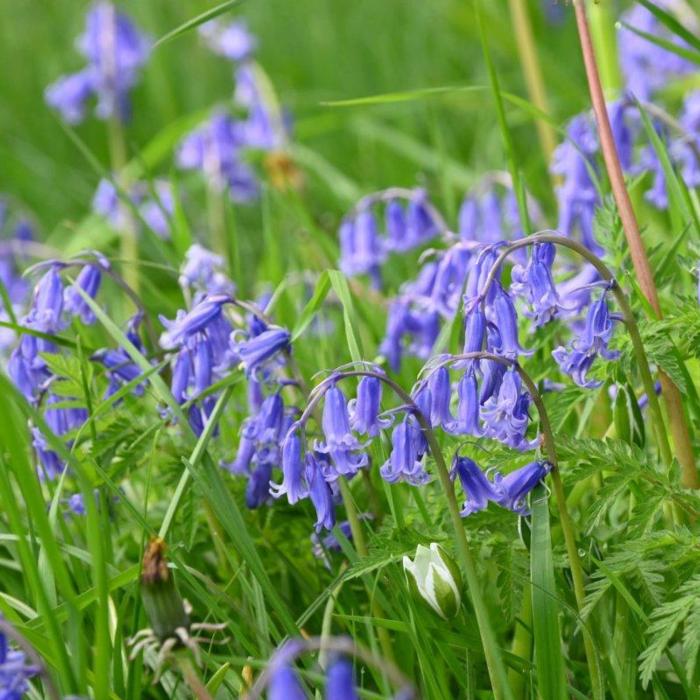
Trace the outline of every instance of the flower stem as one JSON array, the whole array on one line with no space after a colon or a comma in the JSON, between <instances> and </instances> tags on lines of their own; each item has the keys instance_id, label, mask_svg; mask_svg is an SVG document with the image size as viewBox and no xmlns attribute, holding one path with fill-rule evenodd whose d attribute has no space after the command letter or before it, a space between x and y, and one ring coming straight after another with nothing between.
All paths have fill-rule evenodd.
<instances>
[{"instance_id":1,"label":"flower stem","mask_svg":"<svg viewBox=\"0 0 700 700\"><path fill-rule=\"evenodd\" d=\"M649 411L661 458L666 467L670 469L672 464L672 458L664 421L647 357L633 311L626 296L610 270L600 259L581 243L559 235L543 232L515 241L504 249L494 263L480 293L485 298L499 271L504 260L515 250L545 242L565 247L575 252L595 267L602 279L608 282L622 312L625 325L630 336L641 379L649 401Z\"/></svg>"},{"instance_id":2,"label":"flower stem","mask_svg":"<svg viewBox=\"0 0 700 700\"><path fill-rule=\"evenodd\" d=\"M535 42L526 0L509 0L510 10L516 37L519 56L530 100L535 107L545 114L549 114L549 104L546 92L540 63ZM544 162L549 163L553 152L556 146L556 138L554 129L550 123L542 119L537 119L536 126L542 150Z\"/></svg>"},{"instance_id":3,"label":"flower stem","mask_svg":"<svg viewBox=\"0 0 700 700\"><path fill-rule=\"evenodd\" d=\"M125 223L123 229L120 233L120 255L124 264L123 277L128 286L137 292L139 288L138 263L138 242L135 224L128 205L120 201L118 205ZM118 188L128 194L129 188L128 184L125 180L125 168L128 159L123 125L118 116L114 115L108 121L108 132L111 166Z\"/></svg>"},{"instance_id":4,"label":"flower stem","mask_svg":"<svg viewBox=\"0 0 700 700\"><path fill-rule=\"evenodd\" d=\"M532 594L530 582L526 581L523 587L522 600L520 611L516 620L514 636L511 645L511 653L527 662L530 660L532 651L532 635L530 630L532 623ZM508 672L509 682L514 695L518 698L524 697L526 675L519 671L511 668Z\"/></svg>"},{"instance_id":5,"label":"flower stem","mask_svg":"<svg viewBox=\"0 0 700 700\"><path fill-rule=\"evenodd\" d=\"M662 312L651 268L641 236L638 224L626 186L607 111L583 0L574 0L575 14L589 88L604 160L612 190L629 248L634 269L641 290L658 318L662 318ZM683 485L690 488L700 488L694 452L679 390L670 378L662 371L658 371L662 387L662 395L665 403L677 458L681 466L681 480Z\"/></svg>"},{"instance_id":6,"label":"flower stem","mask_svg":"<svg viewBox=\"0 0 700 700\"><path fill-rule=\"evenodd\" d=\"M178 655L177 664L185 682L190 689L197 700L214 700L200 678L198 673L189 658L183 655Z\"/></svg>"}]
</instances>

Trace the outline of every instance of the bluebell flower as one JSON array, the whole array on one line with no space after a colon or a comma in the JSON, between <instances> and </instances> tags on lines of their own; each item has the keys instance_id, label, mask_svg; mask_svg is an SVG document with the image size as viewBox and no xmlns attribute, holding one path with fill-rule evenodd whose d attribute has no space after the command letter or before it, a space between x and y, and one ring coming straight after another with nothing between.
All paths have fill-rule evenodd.
<instances>
[{"instance_id":1,"label":"bluebell flower","mask_svg":"<svg viewBox=\"0 0 700 700\"><path fill-rule=\"evenodd\" d=\"M679 121L684 130L684 134L673 142L671 146L671 151L675 161L679 164L683 181L690 187L698 187L700 183L700 161L698 157L698 150L700 146L700 90L696 90L687 95L684 100L682 112Z\"/></svg>"},{"instance_id":2,"label":"bluebell flower","mask_svg":"<svg viewBox=\"0 0 700 700\"><path fill-rule=\"evenodd\" d=\"M184 169L192 169L202 171L211 187L219 191L228 191L233 201L245 203L254 199L258 196L258 181L253 171L242 159L242 150L246 145L246 138L243 125L225 114L217 113L208 122L192 131L181 143L178 149L176 158L178 166Z\"/></svg>"},{"instance_id":3,"label":"bluebell flower","mask_svg":"<svg viewBox=\"0 0 700 700\"><path fill-rule=\"evenodd\" d=\"M154 184L155 197L146 197L142 199L139 205L139 212L141 217L147 226L162 239L170 239L170 232L171 224L170 219L174 213L175 205L172 188L168 182L161 180L156 180Z\"/></svg>"},{"instance_id":4,"label":"bluebell flower","mask_svg":"<svg viewBox=\"0 0 700 700\"><path fill-rule=\"evenodd\" d=\"M385 218L386 246L388 250L402 252L409 250L412 246L412 242L406 234L406 214L404 206L400 200L396 199L392 199L387 204L385 208Z\"/></svg>"},{"instance_id":5,"label":"bluebell flower","mask_svg":"<svg viewBox=\"0 0 700 700\"><path fill-rule=\"evenodd\" d=\"M0 631L0 700L20 700L29 690L28 680L39 673L39 669L30 664L24 652L11 647L6 635Z\"/></svg>"},{"instance_id":6,"label":"bluebell flower","mask_svg":"<svg viewBox=\"0 0 700 700\"><path fill-rule=\"evenodd\" d=\"M575 383L580 386L590 388L599 386L600 382L587 379L587 373L598 356L609 360L617 358L619 353L609 350L608 345L614 331L614 317L610 314L607 304L607 290L589 307L582 333L573 340L568 348L560 346L551 353L562 370L571 376Z\"/></svg>"},{"instance_id":7,"label":"bluebell flower","mask_svg":"<svg viewBox=\"0 0 700 700\"><path fill-rule=\"evenodd\" d=\"M315 442L315 451L328 455L332 461L333 468L325 473L325 477L329 480L333 480L339 476L350 477L367 465L369 460L367 454L360 452L363 446L352 433L346 399L342 391L337 385L333 384L327 390L324 397L324 404L322 416L322 425L324 440Z\"/></svg>"},{"instance_id":8,"label":"bluebell flower","mask_svg":"<svg viewBox=\"0 0 700 700\"><path fill-rule=\"evenodd\" d=\"M416 247L430 240L441 232L439 223L435 218L429 202L427 192L423 189L417 188L413 192L408 202L405 220L405 239L410 242L410 247Z\"/></svg>"},{"instance_id":9,"label":"bluebell flower","mask_svg":"<svg viewBox=\"0 0 700 700\"><path fill-rule=\"evenodd\" d=\"M483 350L484 342L486 335L486 318L480 302L468 304L465 309L465 334L463 350L465 354L469 353L480 352Z\"/></svg>"},{"instance_id":10,"label":"bluebell flower","mask_svg":"<svg viewBox=\"0 0 700 700\"><path fill-rule=\"evenodd\" d=\"M470 366L465 371L458 384L457 418L445 427L447 431L454 434L480 436L484 433L480 426L480 407L478 383L474 368Z\"/></svg>"},{"instance_id":11,"label":"bluebell flower","mask_svg":"<svg viewBox=\"0 0 700 700\"><path fill-rule=\"evenodd\" d=\"M246 505L249 509L255 509L265 504L271 499L270 490L272 471L272 464L268 462L263 462L257 464L250 474L248 480L245 493Z\"/></svg>"},{"instance_id":12,"label":"bluebell flower","mask_svg":"<svg viewBox=\"0 0 700 700\"><path fill-rule=\"evenodd\" d=\"M326 700L359 700L359 696L356 689L353 665L350 660L343 656L339 656L331 661L326 673L326 679L325 696Z\"/></svg>"},{"instance_id":13,"label":"bluebell flower","mask_svg":"<svg viewBox=\"0 0 700 700\"><path fill-rule=\"evenodd\" d=\"M529 422L529 396L522 389L520 376L514 368L508 368L503 377L498 392L489 398L482 407L481 412L485 436L490 437L514 449L523 451L532 448L538 441L529 442L526 438L526 434Z\"/></svg>"},{"instance_id":14,"label":"bluebell flower","mask_svg":"<svg viewBox=\"0 0 700 700\"><path fill-rule=\"evenodd\" d=\"M77 40L78 49L88 61L88 65L82 70L74 74L60 79L46 90L45 97L48 104L58 110L66 121L73 124L78 123L84 118L86 101L94 95L97 99L96 115L102 119L116 117L123 120L127 118L130 110L129 93L138 80L140 72L148 59L151 48L151 39L138 31L129 19L109 2L100 1L94 4L87 14L85 32Z\"/></svg>"},{"instance_id":15,"label":"bluebell flower","mask_svg":"<svg viewBox=\"0 0 700 700\"><path fill-rule=\"evenodd\" d=\"M567 139L555 149L552 159L551 172L562 177L563 182L556 190L559 212L558 230L562 235L573 237L576 230L580 232L581 241L596 254L602 254L602 250L595 239L593 228L594 212L599 200L598 194L588 168L594 168L593 158L598 151L599 146L593 122L589 113L584 113L573 118L567 126Z\"/></svg>"},{"instance_id":16,"label":"bluebell flower","mask_svg":"<svg viewBox=\"0 0 700 700\"><path fill-rule=\"evenodd\" d=\"M236 340L241 335L234 332L231 337L231 347L233 351L240 360L241 364L249 376L255 376L263 367L279 358L279 354L290 351L290 333L284 328L271 326L260 334L243 340Z\"/></svg>"},{"instance_id":17,"label":"bluebell flower","mask_svg":"<svg viewBox=\"0 0 700 700\"><path fill-rule=\"evenodd\" d=\"M489 501L498 501L499 494L480 467L470 458L455 455L452 466L451 473L452 480L459 479L466 498L460 513L463 518L487 508Z\"/></svg>"},{"instance_id":18,"label":"bluebell flower","mask_svg":"<svg viewBox=\"0 0 700 700\"><path fill-rule=\"evenodd\" d=\"M525 351L520 345L518 338L518 327L517 314L512 300L499 283L494 283L495 293L492 302L487 305L487 313L489 320L499 331L500 341L499 354L514 361L520 354L531 354L530 351Z\"/></svg>"},{"instance_id":19,"label":"bluebell flower","mask_svg":"<svg viewBox=\"0 0 700 700\"><path fill-rule=\"evenodd\" d=\"M432 263L434 271L429 287L427 287L425 296L429 299L430 306L434 307L444 318L451 319L458 309L464 288L467 275L470 268L469 264L474 252L463 243L457 243L440 255L436 263Z\"/></svg>"},{"instance_id":20,"label":"bluebell flower","mask_svg":"<svg viewBox=\"0 0 700 700\"><path fill-rule=\"evenodd\" d=\"M512 271L511 291L524 298L528 307L527 313L533 317L535 327L543 325L550 321L558 314L561 304L552 273L552 264L554 259L555 247L552 243L541 243L532 247L529 260L526 266L515 266Z\"/></svg>"},{"instance_id":21,"label":"bluebell flower","mask_svg":"<svg viewBox=\"0 0 700 700\"><path fill-rule=\"evenodd\" d=\"M178 316L175 320L171 321L162 316L159 318L167 330L161 335L160 342L161 346L166 349L176 348L190 337L199 332L203 331L221 315L223 306L231 301L230 296L223 294L214 294L207 296L196 305L193 309L186 313Z\"/></svg>"},{"instance_id":22,"label":"bluebell flower","mask_svg":"<svg viewBox=\"0 0 700 700\"><path fill-rule=\"evenodd\" d=\"M204 39L209 48L216 53L234 62L243 61L251 57L257 47L257 40L250 32L245 22L237 21L226 23L216 20L210 20L199 27L199 33Z\"/></svg>"},{"instance_id":23,"label":"bluebell flower","mask_svg":"<svg viewBox=\"0 0 700 700\"><path fill-rule=\"evenodd\" d=\"M302 687L296 672L287 664L280 664L273 668L269 679L267 696L268 700L306 700L307 696Z\"/></svg>"},{"instance_id":24,"label":"bluebell flower","mask_svg":"<svg viewBox=\"0 0 700 700\"><path fill-rule=\"evenodd\" d=\"M404 350L403 345L403 337L408 331L408 321L409 311L408 304L404 301L400 299L395 299L390 303L385 334L378 351L386 358L389 365L393 371L397 372L400 368Z\"/></svg>"},{"instance_id":25,"label":"bluebell flower","mask_svg":"<svg viewBox=\"0 0 700 700\"><path fill-rule=\"evenodd\" d=\"M482 405L495 394L499 391L506 368L503 363L493 360L484 359L479 362L479 366L481 371L482 376L480 384L479 401ZM487 327L487 334L486 351L499 356L502 352L502 347L500 333L497 327L490 323Z\"/></svg>"},{"instance_id":26,"label":"bluebell flower","mask_svg":"<svg viewBox=\"0 0 700 700\"><path fill-rule=\"evenodd\" d=\"M636 34L620 24L618 31L618 54L622 71L626 84L626 89L641 101L649 101L656 91L666 86L670 80L676 77L692 73L697 70L696 66L687 59ZM635 5L621 16L621 20L627 24L644 33L653 35L687 49L687 44L674 33L663 25L651 12L641 5ZM673 3L668 0L656 0L655 4L663 9L673 10Z\"/></svg>"},{"instance_id":27,"label":"bluebell flower","mask_svg":"<svg viewBox=\"0 0 700 700\"><path fill-rule=\"evenodd\" d=\"M607 104L607 109L614 141L616 146L620 163L624 171L629 171L632 163L632 159L634 143L634 135L629 122L628 116L631 105L627 100L623 98Z\"/></svg>"},{"instance_id":28,"label":"bluebell flower","mask_svg":"<svg viewBox=\"0 0 700 700\"><path fill-rule=\"evenodd\" d=\"M305 482L305 464L303 454L302 436L300 434L301 428L296 427L287 434L282 445L282 454L281 463L283 478L282 484L271 483L270 491L274 497L278 498L286 494L289 503L293 504L308 496L308 486Z\"/></svg>"},{"instance_id":29,"label":"bluebell flower","mask_svg":"<svg viewBox=\"0 0 700 700\"><path fill-rule=\"evenodd\" d=\"M452 392L451 380L449 370L444 366L440 366L430 374L427 384L430 394L430 404L429 419L433 427L441 426L447 429L455 421L450 409Z\"/></svg>"},{"instance_id":30,"label":"bluebell flower","mask_svg":"<svg viewBox=\"0 0 700 700\"><path fill-rule=\"evenodd\" d=\"M470 259L465 288L464 299L465 306L469 306L477 300L481 298L487 280L495 264L499 254L500 244L492 244L480 247L475 255ZM495 286L492 284L486 297L486 302L491 302L495 293Z\"/></svg>"},{"instance_id":31,"label":"bluebell flower","mask_svg":"<svg viewBox=\"0 0 700 700\"><path fill-rule=\"evenodd\" d=\"M325 460L325 455L307 452L305 460L305 477L309 490L309 495L317 515L317 520L315 526L316 532L320 532L324 528L331 531L335 524L335 510L333 500L333 494L330 486L323 475L329 466Z\"/></svg>"},{"instance_id":32,"label":"bluebell flower","mask_svg":"<svg viewBox=\"0 0 700 700\"><path fill-rule=\"evenodd\" d=\"M389 458L380 469L381 476L389 483L404 481L412 485L417 486L427 483L430 478L423 466L423 460L427 447L421 431L409 418L405 418L392 430L392 450Z\"/></svg>"},{"instance_id":33,"label":"bluebell flower","mask_svg":"<svg viewBox=\"0 0 700 700\"><path fill-rule=\"evenodd\" d=\"M96 265L92 264L84 265L77 277L74 284L66 288L64 292L64 311L75 316L79 316L83 323L88 325L94 323L96 319L94 313L77 289L78 287L93 300L96 296L100 288L102 277L101 269Z\"/></svg>"},{"instance_id":34,"label":"bluebell flower","mask_svg":"<svg viewBox=\"0 0 700 700\"><path fill-rule=\"evenodd\" d=\"M382 390L382 382L378 377L363 376L358 385L357 398L349 401L348 408L351 428L361 434L373 437L379 434L380 430L390 425L390 420L380 418Z\"/></svg>"},{"instance_id":35,"label":"bluebell flower","mask_svg":"<svg viewBox=\"0 0 700 700\"><path fill-rule=\"evenodd\" d=\"M372 209L366 208L359 211L354 219L345 219L341 225L340 234L341 257L340 262L340 269L347 275L352 276L364 274L369 274L376 280L379 274L379 269L386 256L385 250L380 237L376 217Z\"/></svg>"},{"instance_id":36,"label":"bluebell flower","mask_svg":"<svg viewBox=\"0 0 700 700\"><path fill-rule=\"evenodd\" d=\"M86 509L84 501L83 493L75 493L70 496L66 501L68 508L73 515L82 516L86 514Z\"/></svg>"},{"instance_id":37,"label":"bluebell flower","mask_svg":"<svg viewBox=\"0 0 700 700\"><path fill-rule=\"evenodd\" d=\"M195 243L186 251L184 262L180 269L179 283L183 288L199 294L225 294L231 296L235 293L235 286L225 273L225 264L223 258L200 245Z\"/></svg>"},{"instance_id":38,"label":"bluebell flower","mask_svg":"<svg viewBox=\"0 0 700 700\"><path fill-rule=\"evenodd\" d=\"M527 496L545 477L551 469L551 463L540 461L534 461L504 476L499 473L495 474L493 487L497 495L494 499L499 505L523 516L528 515Z\"/></svg>"},{"instance_id":39,"label":"bluebell flower","mask_svg":"<svg viewBox=\"0 0 700 700\"><path fill-rule=\"evenodd\" d=\"M106 368L109 382L104 398L111 396L124 385L134 380L142 374L141 368L135 363L123 347L115 349L100 349L93 354L90 359L100 363ZM140 353L144 354L145 350L139 334L139 328L143 315L140 311L128 321L126 335L128 339ZM138 383L133 390L134 395L139 396L143 395L145 388L144 383Z\"/></svg>"}]
</instances>

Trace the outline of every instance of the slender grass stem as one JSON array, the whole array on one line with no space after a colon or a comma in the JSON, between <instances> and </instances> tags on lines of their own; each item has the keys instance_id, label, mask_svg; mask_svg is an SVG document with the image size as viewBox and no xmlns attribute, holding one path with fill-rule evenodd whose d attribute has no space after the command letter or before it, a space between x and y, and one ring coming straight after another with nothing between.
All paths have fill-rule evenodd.
<instances>
[{"instance_id":1,"label":"slender grass stem","mask_svg":"<svg viewBox=\"0 0 700 700\"><path fill-rule=\"evenodd\" d=\"M541 67L535 42L526 0L509 0L510 11L516 36L519 57L529 96L532 104L545 114L549 114L550 110ZM544 162L549 163L557 142L555 131L550 122L538 118L536 126L542 150Z\"/></svg>"},{"instance_id":2,"label":"slender grass stem","mask_svg":"<svg viewBox=\"0 0 700 700\"><path fill-rule=\"evenodd\" d=\"M576 19L586 74L604 161L640 288L658 318L662 318L662 312L655 283L634 210L625 183L621 164L612 132L583 0L574 0ZM681 480L683 485L690 488L700 488L694 452L679 390L667 374L660 370L659 377L677 458L681 466Z\"/></svg>"},{"instance_id":3,"label":"slender grass stem","mask_svg":"<svg viewBox=\"0 0 700 700\"><path fill-rule=\"evenodd\" d=\"M120 231L120 256L125 262L124 266L123 277L127 285L137 292L139 288L139 279L137 262L139 258L137 233L135 224L129 206L119 201L120 212L124 221L123 230ZM108 137L112 170L119 189L128 193L129 188L125 173L128 158L123 125L118 115L114 115L108 121Z\"/></svg>"},{"instance_id":4,"label":"slender grass stem","mask_svg":"<svg viewBox=\"0 0 700 700\"><path fill-rule=\"evenodd\" d=\"M532 622L532 590L528 580L523 587L521 607L516 623L514 636L511 645L511 653L529 662L532 654L532 634L530 630ZM516 698L523 698L525 691L525 675L515 669L508 669L508 676L511 689Z\"/></svg>"}]
</instances>

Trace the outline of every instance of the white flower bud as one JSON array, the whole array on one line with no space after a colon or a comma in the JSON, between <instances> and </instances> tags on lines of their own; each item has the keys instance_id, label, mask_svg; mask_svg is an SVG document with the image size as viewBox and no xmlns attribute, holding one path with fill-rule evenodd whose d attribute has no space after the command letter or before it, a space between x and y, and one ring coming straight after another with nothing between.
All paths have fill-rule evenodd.
<instances>
[{"instance_id":1,"label":"white flower bud","mask_svg":"<svg viewBox=\"0 0 700 700\"><path fill-rule=\"evenodd\" d=\"M419 544L413 562L405 555L403 559L403 566L409 580L409 584L414 583L418 593L431 607L440 616L445 619L453 617L459 612L461 601L461 594L462 582L459 570L454 562L437 543L432 543L429 548Z\"/></svg>"}]
</instances>

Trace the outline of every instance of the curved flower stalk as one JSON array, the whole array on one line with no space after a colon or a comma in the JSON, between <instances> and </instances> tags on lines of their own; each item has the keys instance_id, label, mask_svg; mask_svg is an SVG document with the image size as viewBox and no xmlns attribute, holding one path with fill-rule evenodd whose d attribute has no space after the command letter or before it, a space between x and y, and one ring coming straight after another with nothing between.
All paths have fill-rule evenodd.
<instances>
[{"instance_id":1,"label":"curved flower stalk","mask_svg":"<svg viewBox=\"0 0 700 700\"><path fill-rule=\"evenodd\" d=\"M413 685L390 660L380 657L347 637L311 637L302 639L291 639L278 648L270 659L267 666L257 679L246 696L248 700L259 700L265 691L269 700L304 700L307 696L293 667L294 662L304 654L320 650L326 654L331 653L331 659L326 669L325 688L325 700L354 700L359 697L356 687L351 659L355 658L367 665L379 669L392 683L396 689L395 700L410 700L417 696Z\"/></svg>"}]
</instances>

